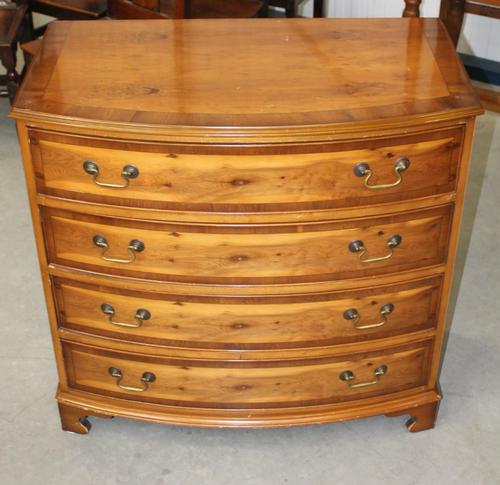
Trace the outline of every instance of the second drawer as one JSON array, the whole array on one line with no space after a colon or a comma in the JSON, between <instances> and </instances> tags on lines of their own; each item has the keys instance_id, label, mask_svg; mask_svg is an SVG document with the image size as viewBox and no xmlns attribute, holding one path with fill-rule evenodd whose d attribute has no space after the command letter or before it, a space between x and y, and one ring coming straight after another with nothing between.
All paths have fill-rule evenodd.
<instances>
[{"instance_id":1,"label":"second drawer","mask_svg":"<svg viewBox=\"0 0 500 485\"><path fill-rule=\"evenodd\" d=\"M101 273L160 280L215 284L247 284L292 283L361 277L396 272L445 263L452 206L444 206L438 208L387 216L324 223L279 225L247 225L193 226L108 218L44 208L43 212L50 262Z\"/></svg>"},{"instance_id":2,"label":"second drawer","mask_svg":"<svg viewBox=\"0 0 500 485\"><path fill-rule=\"evenodd\" d=\"M265 297L244 297L182 296L132 292L110 287L97 287L68 280L54 279L54 285L60 323L64 328L131 341L186 347L214 349L255 349L334 345L395 336L433 327L436 321L441 287L441 276L407 283L360 290L293 296Z\"/></svg>"}]
</instances>

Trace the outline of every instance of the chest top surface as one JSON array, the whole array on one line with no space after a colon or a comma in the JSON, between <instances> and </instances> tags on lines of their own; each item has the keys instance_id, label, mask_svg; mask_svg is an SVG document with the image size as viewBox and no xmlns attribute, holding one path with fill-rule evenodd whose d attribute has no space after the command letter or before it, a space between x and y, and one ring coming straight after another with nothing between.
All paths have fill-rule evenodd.
<instances>
[{"instance_id":1,"label":"chest top surface","mask_svg":"<svg viewBox=\"0 0 500 485\"><path fill-rule=\"evenodd\" d=\"M412 118L423 122L445 117L449 119L478 114L481 108L444 29L437 19L251 19L247 20L177 20L58 22L51 25L13 108L13 117L70 123L79 120L90 125L122 127L137 125L153 130L175 127L224 131L276 130L322 126L330 129L381 122L397 127L398 120Z\"/></svg>"}]
</instances>

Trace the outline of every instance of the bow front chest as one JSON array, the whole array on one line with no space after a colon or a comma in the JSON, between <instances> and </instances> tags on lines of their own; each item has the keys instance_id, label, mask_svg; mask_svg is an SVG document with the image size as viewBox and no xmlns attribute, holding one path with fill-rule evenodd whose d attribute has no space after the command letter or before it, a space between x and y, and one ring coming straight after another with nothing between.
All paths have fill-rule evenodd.
<instances>
[{"instance_id":1,"label":"bow front chest","mask_svg":"<svg viewBox=\"0 0 500 485\"><path fill-rule=\"evenodd\" d=\"M433 427L440 396L438 378L444 329L475 118L482 111L443 26L435 19L312 20L253 20L56 22L50 26L11 111L17 123L59 376L57 396L63 429L81 433L89 432L88 416L116 416L175 424L221 427L264 427L324 423L381 414L410 416L409 430L417 431Z\"/></svg>"}]
</instances>

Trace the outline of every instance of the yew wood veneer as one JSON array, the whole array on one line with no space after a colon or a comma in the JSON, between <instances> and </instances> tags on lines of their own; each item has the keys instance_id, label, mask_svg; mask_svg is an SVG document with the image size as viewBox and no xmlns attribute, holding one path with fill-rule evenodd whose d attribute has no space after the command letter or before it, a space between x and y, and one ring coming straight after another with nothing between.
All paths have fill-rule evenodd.
<instances>
[{"instance_id":1,"label":"yew wood veneer","mask_svg":"<svg viewBox=\"0 0 500 485\"><path fill-rule=\"evenodd\" d=\"M475 118L482 111L443 25L435 19L289 20L231 20L59 22L50 25L13 107L21 146L59 376L58 400L63 429L80 433L89 432L88 416L118 416L174 424L221 427L270 427L332 422L374 415L410 415L409 430L418 431L433 427L440 398L438 374Z\"/></svg>"}]
</instances>

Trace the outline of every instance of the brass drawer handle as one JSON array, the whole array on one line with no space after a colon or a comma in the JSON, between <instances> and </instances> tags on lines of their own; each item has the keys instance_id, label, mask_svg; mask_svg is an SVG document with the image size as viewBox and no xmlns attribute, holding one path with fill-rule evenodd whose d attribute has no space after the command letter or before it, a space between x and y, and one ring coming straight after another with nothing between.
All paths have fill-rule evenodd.
<instances>
[{"instance_id":1,"label":"brass drawer handle","mask_svg":"<svg viewBox=\"0 0 500 485\"><path fill-rule=\"evenodd\" d=\"M381 377L387 373L388 369L387 365L382 365L374 370L375 379L372 381L360 383L356 383L354 382L356 378L353 372L349 370L343 372L339 375L339 379L343 381L347 382L350 388L354 389L355 388L360 388L370 386L379 383Z\"/></svg>"},{"instance_id":2,"label":"brass drawer handle","mask_svg":"<svg viewBox=\"0 0 500 485\"><path fill-rule=\"evenodd\" d=\"M132 165L125 165L122 170L121 175L125 182L120 184L114 183L104 182L98 181L99 171L99 167L97 163L90 160L86 160L83 164L83 168L84 172L92 176L92 179L96 185L103 187L110 188L126 188L129 186L130 180L139 177L139 172L138 168Z\"/></svg>"},{"instance_id":3,"label":"brass drawer handle","mask_svg":"<svg viewBox=\"0 0 500 485\"><path fill-rule=\"evenodd\" d=\"M118 387L124 390L134 392L146 392L149 388L149 384L155 382L156 378L155 374L148 372L144 372L141 378L141 381L143 385L142 387L138 387L123 385L121 382L123 378L123 374L121 370L115 367L110 367L108 370L109 374L116 379L116 383Z\"/></svg>"},{"instance_id":4,"label":"brass drawer handle","mask_svg":"<svg viewBox=\"0 0 500 485\"><path fill-rule=\"evenodd\" d=\"M137 309L135 316L136 323L121 322L113 320L115 314L115 310L112 305L104 302L101 306L101 311L107 316L110 323L117 326L131 328L138 328L142 326L143 321L151 319L151 314L148 310L144 309Z\"/></svg>"},{"instance_id":5,"label":"brass drawer handle","mask_svg":"<svg viewBox=\"0 0 500 485\"><path fill-rule=\"evenodd\" d=\"M139 240L131 240L127 248L130 255L130 259L114 258L106 256L109 246L106 238L100 235L95 235L93 238L93 242L97 247L101 248L101 258L106 261L110 262L117 263L129 264L134 262L136 258L136 254L144 251L145 247L144 243Z\"/></svg>"},{"instance_id":6,"label":"brass drawer handle","mask_svg":"<svg viewBox=\"0 0 500 485\"><path fill-rule=\"evenodd\" d=\"M380 313L382 320L376 323L363 325L356 324L362 319L358 311L354 308L346 310L343 315L345 319L353 322L354 329L361 330L370 329L379 327L383 326L388 323L387 315L391 314L394 310L394 305L390 303L383 305L380 309Z\"/></svg>"},{"instance_id":7,"label":"brass drawer handle","mask_svg":"<svg viewBox=\"0 0 500 485\"><path fill-rule=\"evenodd\" d=\"M354 174L358 177L365 177L364 182L365 187L369 189L374 190L385 189L394 187L398 185L403 181L401 173L405 171L409 168L410 164L410 160L406 157L402 157L397 160L394 165L394 171L397 178L395 182L386 184L373 185L369 185L369 181L373 174L373 172L370 167L367 163L360 163L354 166Z\"/></svg>"},{"instance_id":8,"label":"brass drawer handle","mask_svg":"<svg viewBox=\"0 0 500 485\"><path fill-rule=\"evenodd\" d=\"M359 253L359 260L363 263L370 263L382 261L389 259L393 256L394 248L400 245L402 241L402 237L397 234L390 237L387 242L387 247L389 248L389 252L387 255L380 257L363 259L363 256L366 254L367 250L362 240L356 240L351 242L348 247L349 251L355 253Z\"/></svg>"}]
</instances>

